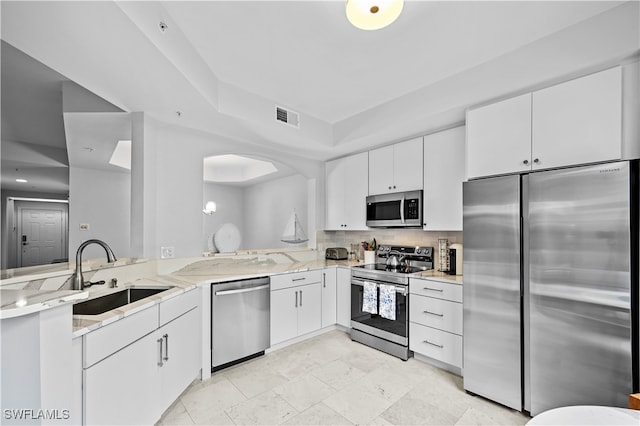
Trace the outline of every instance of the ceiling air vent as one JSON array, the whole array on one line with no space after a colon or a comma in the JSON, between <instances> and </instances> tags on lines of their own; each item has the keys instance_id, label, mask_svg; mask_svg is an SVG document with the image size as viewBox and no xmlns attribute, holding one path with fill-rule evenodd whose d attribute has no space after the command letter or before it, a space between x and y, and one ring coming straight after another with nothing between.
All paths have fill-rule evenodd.
<instances>
[{"instance_id":1,"label":"ceiling air vent","mask_svg":"<svg viewBox=\"0 0 640 426\"><path fill-rule=\"evenodd\" d=\"M299 128L299 113L280 107L276 105L276 120L284 123L296 128Z\"/></svg>"}]
</instances>

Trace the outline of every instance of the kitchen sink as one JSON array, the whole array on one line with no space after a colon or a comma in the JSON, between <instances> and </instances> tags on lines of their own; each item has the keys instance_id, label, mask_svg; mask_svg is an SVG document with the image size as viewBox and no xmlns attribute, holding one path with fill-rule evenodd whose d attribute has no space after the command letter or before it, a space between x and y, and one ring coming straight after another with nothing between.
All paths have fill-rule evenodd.
<instances>
[{"instance_id":1,"label":"kitchen sink","mask_svg":"<svg viewBox=\"0 0 640 426\"><path fill-rule=\"evenodd\" d=\"M160 287L134 287L128 288L112 293L82 302L73 305L73 314L78 315L97 315L126 305L143 299L148 297L174 288L173 286L164 286Z\"/></svg>"}]
</instances>

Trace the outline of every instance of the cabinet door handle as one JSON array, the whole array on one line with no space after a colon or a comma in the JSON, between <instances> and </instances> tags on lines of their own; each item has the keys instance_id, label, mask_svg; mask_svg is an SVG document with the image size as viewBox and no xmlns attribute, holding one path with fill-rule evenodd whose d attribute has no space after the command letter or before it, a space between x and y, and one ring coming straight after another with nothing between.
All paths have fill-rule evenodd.
<instances>
[{"instance_id":1,"label":"cabinet door handle","mask_svg":"<svg viewBox=\"0 0 640 426\"><path fill-rule=\"evenodd\" d=\"M299 306L302 307L302 290L300 290L300 302Z\"/></svg>"},{"instance_id":2,"label":"cabinet door handle","mask_svg":"<svg viewBox=\"0 0 640 426\"><path fill-rule=\"evenodd\" d=\"M161 338L156 341L159 343L159 359L157 365L161 367L163 366L163 338Z\"/></svg>"},{"instance_id":3,"label":"cabinet door handle","mask_svg":"<svg viewBox=\"0 0 640 426\"><path fill-rule=\"evenodd\" d=\"M169 360L168 349L168 334L164 334L163 337L165 341L165 355L163 359L164 361L168 361Z\"/></svg>"},{"instance_id":4,"label":"cabinet door handle","mask_svg":"<svg viewBox=\"0 0 640 426\"><path fill-rule=\"evenodd\" d=\"M441 345L431 342L427 340L423 340L425 341L423 342L428 344L442 349L443 347L443 345Z\"/></svg>"},{"instance_id":5,"label":"cabinet door handle","mask_svg":"<svg viewBox=\"0 0 640 426\"><path fill-rule=\"evenodd\" d=\"M423 287L424 290L435 291L439 292L443 292L443 289L439 289L427 287Z\"/></svg>"},{"instance_id":6,"label":"cabinet door handle","mask_svg":"<svg viewBox=\"0 0 640 426\"><path fill-rule=\"evenodd\" d=\"M523 163L524 165L528 165L529 164L529 160L524 160Z\"/></svg>"},{"instance_id":7,"label":"cabinet door handle","mask_svg":"<svg viewBox=\"0 0 640 426\"><path fill-rule=\"evenodd\" d=\"M443 317L444 315L445 314L441 314L433 312L426 310L424 310L423 313L432 315L440 317Z\"/></svg>"},{"instance_id":8,"label":"cabinet door handle","mask_svg":"<svg viewBox=\"0 0 640 426\"><path fill-rule=\"evenodd\" d=\"M326 288L326 273L323 272L323 288Z\"/></svg>"},{"instance_id":9,"label":"cabinet door handle","mask_svg":"<svg viewBox=\"0 0 640 426\"><path fill-rule=\"evenodd\" d=\"M295 306L297 309L298 305L298 291L295 291Z\"/></svg>"},{"instance_id":10,"label":"cabinet door handle","mask_svg":"<svg viewBox=\"0 0 640 426\"><path fill-rule=\"evenodd\" d=\"M532 161L537 164L541 162L540 161L538 158L536 158Z\"/></svg>"}]
</instances>

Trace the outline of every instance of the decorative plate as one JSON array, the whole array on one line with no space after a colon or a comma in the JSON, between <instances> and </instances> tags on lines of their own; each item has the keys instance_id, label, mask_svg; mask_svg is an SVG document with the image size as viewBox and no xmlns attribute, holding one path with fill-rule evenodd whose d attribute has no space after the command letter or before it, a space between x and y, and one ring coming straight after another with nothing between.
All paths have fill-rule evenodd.
<instances>
[{"instance_id":1,"label":"decorative plate","mask_svg":"<svg viewBox=\"0 0 640 426\"><path fill-rule=\"evenodd\" d=\"M234 224L230 223L224 223L220 228L215 234L214 239L215 246L220 253L227 253L236 251L239 247L241 242L241 235L239 230Z\"/></svg>"}]
</instances>

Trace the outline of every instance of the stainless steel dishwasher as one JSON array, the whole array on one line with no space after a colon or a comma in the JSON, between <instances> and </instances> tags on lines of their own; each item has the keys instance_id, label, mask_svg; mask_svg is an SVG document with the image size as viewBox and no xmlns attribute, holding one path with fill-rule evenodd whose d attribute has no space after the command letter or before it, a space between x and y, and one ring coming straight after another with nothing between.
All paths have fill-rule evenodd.
<instances>
[{"instance_id":1,"label":"stainless steel dishwasher","mask_svg":"<svg viewBox=\"0 0 640 426\"><path fill-rule=\"evenodd\" d=\"M219 370L233 364L256 356L263 355L265 350L270 346L270 281L268 277L255 278L221 283L212 283L211 299L211 349L212 371Z\"/></svg>"}]
</instances>

